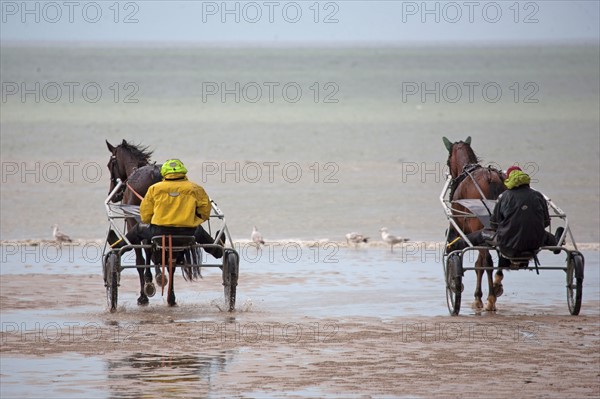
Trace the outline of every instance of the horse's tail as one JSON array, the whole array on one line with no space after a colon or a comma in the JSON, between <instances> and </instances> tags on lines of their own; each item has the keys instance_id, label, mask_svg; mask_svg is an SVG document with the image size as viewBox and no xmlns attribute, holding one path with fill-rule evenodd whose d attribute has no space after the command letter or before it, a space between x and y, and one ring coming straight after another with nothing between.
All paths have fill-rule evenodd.
<instances>
[{"instance_id":1,"label":"horse's tail","mask_svg":"<svg viewBox=\"0 0 600 399\"><path fill-rule=\"evenodd\" d=\"M201 266L182 266L182 273L184 280L189 281L194 281L203 278L201 271ZM202 255L201 254L192 249L193 250L187 250L184 254L185 260L187 264L191 264L198 265L201 263L201 258L198 257Z\"/></svg>"},{"instance_id":2,"label":"horse's tail","mask_svg":"<svg viewBox=\"0 0 600 399\"><path fill-rule=\"evenodd\" d=\"M194 281L200 279L204 278L203 277L201 273L201 267L199 266L184 266L186 267L182 267L182 274L184 278L184 280L189 281Z\"/></svg>"}]
</instances>

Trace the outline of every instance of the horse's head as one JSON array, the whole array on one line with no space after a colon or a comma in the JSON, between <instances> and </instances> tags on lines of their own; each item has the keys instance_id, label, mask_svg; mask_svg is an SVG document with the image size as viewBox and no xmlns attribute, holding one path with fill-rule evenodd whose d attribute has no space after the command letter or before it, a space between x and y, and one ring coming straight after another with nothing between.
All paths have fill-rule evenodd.
<instances>
[{"instance_id":1,"label":"horse's head","mask_svg":"<svg viewBox=\"0 0 600 399\"><path fill-rule=\"evenodd\" d=\"M471 138L470 136L464 141L460 141L453 143L449 141L446 137L443 137L443 142L449 153L447 164L450 170L452 177L455 178L462 173L464 166L471 164L475 164L479 162L477 157L471 147Z\"/></svg>"},{"instance_id":2,"label":"horse's head","mask_svg":"<svg viewBox=\"0 0 600 399\"><path fill-rule=\"evenodd\" d=\"M110 172L110 180L109 194L117 186L117 178L124 182L136 168L143 166L149 163L152 152L147 150L147 147L130 144L124 139L118 146L114 146L106 140L106 143L111 156L107 165ZM124 187L123 190L116 194L113 198L112 202L119 202L122 198Z\"/></svg>"},{"instance_id":3,"label":"horse's head","mask_svg":"<svg viewBox=\"0 0 600 399\"><path fill-rule=\"evenodd\" d=\"M119 162L117 156L117 148L111 144L106 140L107 146L111 154L111 156L107 165L110 173L110 179L109 194L113 191L117 184L117 179L125 180L126 176L122 163ZM112 202L119 202L122 198L123 192L122 190L112 198Z\"/></svg>"}]
</instances>

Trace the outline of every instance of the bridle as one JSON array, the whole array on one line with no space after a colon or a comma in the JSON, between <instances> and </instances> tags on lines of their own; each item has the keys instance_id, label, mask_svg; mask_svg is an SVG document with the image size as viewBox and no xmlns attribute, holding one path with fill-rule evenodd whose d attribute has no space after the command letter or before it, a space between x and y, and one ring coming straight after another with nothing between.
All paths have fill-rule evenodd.
<instances>
[{"instance_id":1,"label":"bridle","mask_svg":"<svg viewBox=\"0 0 600 399\"><path fill-rule=\"evenodd\" d=\"M119 179L124 183L119 190L113 197L114 202L122 201L125 191L128 188L141 202L144 198L129 184L127 176L119 176L119 167L116 155L112 154L108 165L111 175L111 192L118 184Z\"/></svg>"},{"instance_id":2,"label":"bridle","mask_svg":"<svg viewBox=\"0 0 600 399\"><path fill-rule=\"evenodd\" d=\"M110 159L108 165L111 177L111 192L118 184L118 179L125 182L127 178L119 175L119 170L118 163L116 155L112 154ZM125 190L125 184L121 188L113 197L114 202L121 201Z\"/></svg>"}]
</instances>

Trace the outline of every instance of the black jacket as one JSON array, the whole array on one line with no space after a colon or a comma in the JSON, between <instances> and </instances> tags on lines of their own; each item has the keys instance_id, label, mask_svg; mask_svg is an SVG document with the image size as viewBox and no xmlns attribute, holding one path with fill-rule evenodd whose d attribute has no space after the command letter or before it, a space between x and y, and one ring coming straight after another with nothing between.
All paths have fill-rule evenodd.
<instances>
[{"instance_id":1,"label":"black jacket","mask_svg":"<svg viewBox=\"0 0 600 399\"><path fill-rule=\"evenodd\" d=\"M497 233L496 239L500 247L517 251L532 251L544 245L545 237L545 229L550 223L549 213L547 203L542 194L526 185L502 192L494 209L491 219L491 226L496 229Z\"/></svg>"}]
</instances>

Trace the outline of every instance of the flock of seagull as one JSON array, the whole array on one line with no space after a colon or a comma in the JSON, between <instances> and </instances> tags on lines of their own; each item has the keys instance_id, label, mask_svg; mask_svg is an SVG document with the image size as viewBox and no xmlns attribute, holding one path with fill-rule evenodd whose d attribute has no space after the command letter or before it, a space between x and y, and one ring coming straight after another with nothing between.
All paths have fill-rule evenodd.
<instances>
[{"instance_id":1,"label":"flock of seagull","mask_svg":"<svg viewBox=\"0 0 600 399\"><path fill-rule=\"evenodd\" d=\"M387 243L390 244L392 253L394 245L403 243L409 241L409 239L390 234L386 227L382 227L380 230L382 240ZM352 232L345 235L348 246L352 243L356 247L361 243L367 243L370 238L356 232ZM67 235L59 230L58 225L54 224L52 227L53 231L53 236L56 241L61 244L65 242L72 242L72 239ZM255 225L251 234L251 241L259 247L265 244L262 234L257 229Z\"/></svg>"},{"instance_id":2,"label":"flock of seagull","mask_svg":"<svg viewBox=\"0 0 600 399\"><path fill-rule=\"evenodd\" d=\"M407 242L411 239L405 238L391 234L386 227L382 227L380 230L382 240L387 243L391 246L392 253L394 245L399 244ZM356 248L360 243L367 243L370 238L356 232L352 232L345 235L348 244L353 243Z\"/></svg>"},{"instance_id":3,"label":"flock of seagull","mask_svg":"<svg viewBox=\"0 0 600 399\"><path fill-rule=\"evenodd\" d=\"M387 243L391 246L392 253L394 245L399 244L407 242L411 239L405 238L391 234L386 227L382 227L380 230L382 240ZM356 232L352 232L345 235L346 240L348 245L352 244L356 247L362 243L367 243L370 238ZM257 230L255 225L251 234L251 241L259 247L265 244L262 234Z\"/></svg>"}]
</instances>

